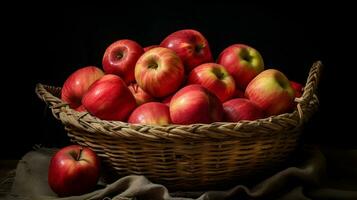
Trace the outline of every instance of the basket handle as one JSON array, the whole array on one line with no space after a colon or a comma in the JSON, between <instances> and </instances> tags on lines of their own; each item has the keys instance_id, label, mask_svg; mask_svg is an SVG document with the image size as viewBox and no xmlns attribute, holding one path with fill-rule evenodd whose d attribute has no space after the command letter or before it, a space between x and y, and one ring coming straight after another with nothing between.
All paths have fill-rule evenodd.
<instances>
[{"instance_id":1,"label":"basket handle","mask_svg":"<svg viewBox=\"0 0 357 200\"><path fill-rule=\"evenodd\" d=\"M309 75L306 82L302 96L303 102L304 100L309 101L316 93L317 87L319 82L323 65L321 61L314 62L310 70Z\"/></svg>"},{"instance_id":2,"label":"basket handle","mask_svg":"<svg viewBox=\"0 0 357 200\"><path fill-rule=\"evenodd\" d=\"M310 69L309 73L303 92L302 96L298 98L295 98L295 102L297 102L297 107L300 118L301 119L303 119L303 115L308 106L309 103L313 100L317 101L318 103L318 98L316 93L321 74L322 69L323 65L321 61L315 61Z\"/></svg>"},{"instance_id":3,"label":"basket handle","mask_svg":"<svg viewBox=\"0 0 357 200\"><path fill-rule=\"evenodd\" d=\"M68 105L68 104L62 101L59 97L61 92L61 88L59 87L50 86L41 84L42 83L38 83L35 88L35 92L39 98L51 107L53 113L56 118L59 118L60 108L64 106Z\"/></svg>"}]
</instances>

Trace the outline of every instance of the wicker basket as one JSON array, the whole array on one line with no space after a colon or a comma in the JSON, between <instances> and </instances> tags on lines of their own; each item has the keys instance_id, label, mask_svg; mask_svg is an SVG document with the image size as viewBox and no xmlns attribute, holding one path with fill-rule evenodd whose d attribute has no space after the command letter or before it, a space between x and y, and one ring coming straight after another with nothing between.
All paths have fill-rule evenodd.
<instances>
[{"instance_id":1,"label":"wicker basket","mask_svg":"<svg viewBox=\"0 0 357 200\"><path fill-rule=\"evenodd\" d=\"M92 148L102 159L112 169L121 176L132 174L144 175L154 182L165 184L169 188L182 190L206 187L230 181L269 169L284 162L296 147L303 125L318 108L318 101L316 90L322 65L320 60L312 65L306 83L302 97L296 98L297 108L292 112L253 121L244 121L237 123L220 122L209 124L175 125L160 126L142 125L135 125L118 121L107 121L96 118L85 112L78 112L72 109L59 98L61 88L37 84L36 93L50 107L55 118L62 122L71 140L79 144Z\"/></svg>"}]
</instances>

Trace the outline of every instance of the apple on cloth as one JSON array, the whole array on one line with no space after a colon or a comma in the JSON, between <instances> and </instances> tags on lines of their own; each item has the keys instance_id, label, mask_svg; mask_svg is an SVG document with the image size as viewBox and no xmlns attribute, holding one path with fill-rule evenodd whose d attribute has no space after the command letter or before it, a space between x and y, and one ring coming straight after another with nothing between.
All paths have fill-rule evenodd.
<instances>
[{"instance_id":1,"label":"apple on cloth","mask_svg":"<svg viewBox=\"0 0 357 200\"><path fill-rule=\"evenodd\" d=\"M62 148L52 156L49 167L48 172L48 183L52 190L61 197L67 196L80 195L89 192L94 189L98 181L100 174L100 168L101 164L99 158L94 151L89 148L78 145L71 145Z\"/></svg>"}]
</instances>

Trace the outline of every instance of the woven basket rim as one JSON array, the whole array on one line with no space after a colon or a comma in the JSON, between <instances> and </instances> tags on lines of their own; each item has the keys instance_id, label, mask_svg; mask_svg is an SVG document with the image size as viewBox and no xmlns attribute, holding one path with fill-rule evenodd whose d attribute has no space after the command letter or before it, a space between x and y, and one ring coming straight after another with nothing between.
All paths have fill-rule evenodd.
<instances>
[{"instance_id":1,"label":"woven basket rim","mask_svg":"<svg viewBox=\"0 0 357 200\"><path fill-rule=\"evenodd\" d=\"M54 116L65 124L70 124L84 128L87 123L97 124L99 131L111 136L129 137L133 136L154 140L158 138L175 139L179 138L188 139L206 138L208 136L212 139L220 139L230 137L251 137L259 133L259 131L250 131L255 127L262 129L272 130L270 134L279 133L278 129L293 129L300 128L302 124L306 121L317 108L318 100L316 93L322 66L321 61L317 61L311 66L302 97L294 99L297 104L297 108L293 111L289 113L285 113L255 120L244 120L237 122L217 122L206 124L201 123L185 125L174 124L164 125L154 125L132 124L127 122L119 121L103 120L91 115L87 112L79 112L69 107L69 105L63 101L53 93L61 90L61 88L37 83L35 91L39 98L46 102L50 107ZM122 131L117 131L123 129L131 134L123 136ZM90 130L88 131L96 132L96 130Z\"/></svg>"}]
</instances>

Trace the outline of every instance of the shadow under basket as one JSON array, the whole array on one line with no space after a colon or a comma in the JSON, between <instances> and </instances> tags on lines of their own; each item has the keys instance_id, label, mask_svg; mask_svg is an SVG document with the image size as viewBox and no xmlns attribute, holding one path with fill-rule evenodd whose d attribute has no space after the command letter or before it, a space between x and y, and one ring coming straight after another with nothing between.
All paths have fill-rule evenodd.
<instances>
[{"instance_id":1,"label":"shadow under basket","mask_svg":"<svg viewBox=\"0 0 357 200\"><path fill-rule=\"evenodd\" d=\"M135 174L145 176L153 182L162 184L173 190L192 190L220 185L252 175L272 169L282 164L296 148L304 124L318 108L318 100L316 92L322 66L321 62L317 61L311 66L302 97L296 99L296 109L292 112L253 121L242 121L237 123L221 122L206 124L156 126L152 125L137 125L119 121L108 121L97 118L86 112L78 112L72 109L60 99L61 88L40 84L36 84L36 93L50 108L55 118L61 121L65 128L71 141L91 148L101 157L102 161L120 176Z\"/></svg>"}]
</instances>

